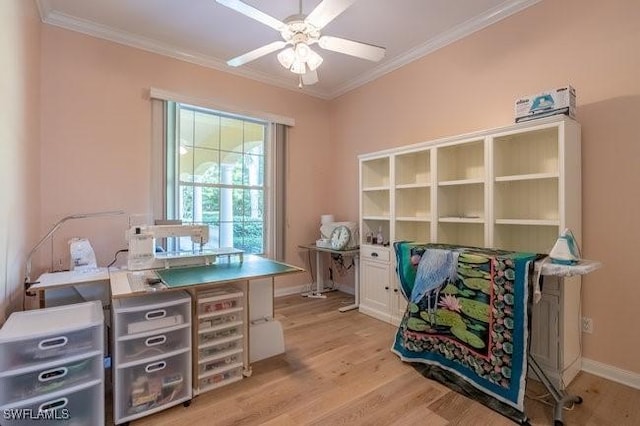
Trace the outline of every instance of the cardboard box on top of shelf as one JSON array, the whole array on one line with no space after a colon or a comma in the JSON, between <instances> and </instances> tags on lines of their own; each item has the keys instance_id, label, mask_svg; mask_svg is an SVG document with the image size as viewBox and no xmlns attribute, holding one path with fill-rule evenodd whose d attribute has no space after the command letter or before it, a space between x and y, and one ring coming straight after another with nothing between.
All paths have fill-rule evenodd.
<instances>
[{"instance_id":1,"label":"cardboard box on top of shelf","mask_svg":"<svg viewBox=\"0 0 640 426\"><path fill-rule=\"evenodd\" d=\"M575 119L576 109L576 96L575 89L570 85L545 91L532 95L523 97L516 100L515 105L515 123L558 114L564 114Z\"/></svg>"}]
</instances>

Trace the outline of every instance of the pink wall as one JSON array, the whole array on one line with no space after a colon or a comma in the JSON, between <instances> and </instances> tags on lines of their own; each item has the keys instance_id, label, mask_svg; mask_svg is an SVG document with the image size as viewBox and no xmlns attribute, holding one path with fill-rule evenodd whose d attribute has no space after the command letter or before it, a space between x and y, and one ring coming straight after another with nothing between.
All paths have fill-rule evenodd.
<instances>
[{"instance_id":1,"label":"pink wall","mask_svg":"<svg viewBox=\"0 0 640 426\"><path fill-rule=\"evenodd\" d=\"M149 207L149 161L150 118L147 91L151 87L295 118L289 154L287 261L303 266L307 256L295 246L316 239L318 217L329 212L341 219L357 218L357 154L513 123L513 102L517 97L570 82L578 91L578 119L583 125L583 250L585 257L602 260L606 267L583 280L583 314L594 319L594 333L583 337L585 357L640 374L640 347L636 311L640 303L640 288L635 281L632 254L637 252L639 198L636 184L640 179L637 161L640 156L640 129L635 122L640 110L640 3L626 0L546 0L510 18L402 68L333 101L326 102L245 79L44 25L42 29L42 171L42 233L62 216L77 212L123 209L131 213L145 213ZM91 238L102 265L110 261L115 250L124 247L125 218L112 218L71 225L58 235L54 257L68 261L65 239L76 234ZM308 275L302 274L279 282L282 286L308 282Z\"/></svg>"},{"instance_id":2,"label":"pink wall","mask_svg":"<svg viewBox=\"0 0 640 426\"><path fill-rule=\"evenodd\" d=\"M287 208L287 262L304 266L306 255L297 249L297 244L313 241L317 238L319 216L326 211L329 192L324 180L329 178L325 167L331 157L327 127L328 109L326 102L291 91L277 88L224 73L50 26L42 25L42 46L42 229L46 229L62 217L74 213L121 209L134 214L147 213L150 209L150 153L151 111L148 96L149 88L153 87L196 98L209 99L223 105L240 105L246 110L260 111L295 118L296 124L290 133ZM95 249L99 264L104 265L110 262L116 250L126 247L124 233L127 226L127 216L68 222L55 236L54 267L61 258L63 267L68 267L68 248L66 241L73 235L88 237ZM281 280L284 286L308 282L308 275L299 273L296 277ZM49 262L49 250L45 250L45 260Z\"/></svg>"},{"instance_id":3,"label":"pink wall","mask_svg":"<svg viewBox=\"0 0 640 426\"><path fill-rule=\"evenodd\" d=\"M605 267L583 279L583 315L594 319L594 333L583 337L584 357L640 374L640 332L637 327L640 292L635 266L640 234L640 193L637 186L640 181L640 127L638 123L640 101L640 2L624 0L545 0L537 5L345 95L331 103L332 138L337 142L336 164L339 214L352 217L358 215L357 190L357 154L513 123L513 101L520 96L571 83L578 92L578 120L582 123L583 223L583 256L603 261Z\"/></svg>"},{"instance_id":4,"label":"pink wall","mask_svg":"<svg viewBox=\"0 0 640 426\"><path fill-rule=\"evenodd\" d=\"M22 306L25 254L38 236L39 212L39 89L40 21L35 3L18 0L0 1L0 91L2 98L0 105L0 326L8 314Z\"/></svg>"}]
</instances>

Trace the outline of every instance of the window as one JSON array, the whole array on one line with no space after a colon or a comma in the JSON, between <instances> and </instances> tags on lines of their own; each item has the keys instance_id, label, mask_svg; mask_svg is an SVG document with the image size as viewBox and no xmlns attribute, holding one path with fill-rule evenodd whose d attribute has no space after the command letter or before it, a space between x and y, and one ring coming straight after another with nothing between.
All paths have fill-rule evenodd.
<instances>
[{"instance_id":1,"label":"window","mask_svg":"<svg viewBox=\"0 0 640 426\"><path fill-rule=\"evenodd\" d=\"M266 159L270 149L268 122L231 115L175 102L168 102L166 125L166 219L179 219L184 223L204 223L209 225L209 241L206 248L235 247L248 253L261 254L266 253L267 213L268 197L265 184L267 164ZM189 250L193 248L189 238L182 238L172 250Z\"/></svg>"}]
</instances>

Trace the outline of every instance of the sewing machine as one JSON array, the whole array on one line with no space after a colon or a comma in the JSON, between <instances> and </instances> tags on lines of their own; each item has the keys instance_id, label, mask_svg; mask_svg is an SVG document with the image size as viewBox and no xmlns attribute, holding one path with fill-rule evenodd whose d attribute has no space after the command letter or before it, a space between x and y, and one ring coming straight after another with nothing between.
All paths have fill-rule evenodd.
<instances>
[{"instance_id":1,"label":"sewing machine","mask_svg":"<svg viewBox=\"0 0 640 426\"><path fill-rule=\"evenodd\" d=\"M171 225L154 225L134 226L128 230L126 236L129 243L128 258L128 269L132 271L174 267L172 266L207 265L215 262L217 255L239 255L242 262L242 250L230 248L212 249L204 249L204 245L209 241L209 225L185 224ZM156 240L167 238L180 238L182 237L190 237L192 243L198 246L198 249L183 251L185 250L164 252L156 250Z\"/></svg>"}]
</instances>

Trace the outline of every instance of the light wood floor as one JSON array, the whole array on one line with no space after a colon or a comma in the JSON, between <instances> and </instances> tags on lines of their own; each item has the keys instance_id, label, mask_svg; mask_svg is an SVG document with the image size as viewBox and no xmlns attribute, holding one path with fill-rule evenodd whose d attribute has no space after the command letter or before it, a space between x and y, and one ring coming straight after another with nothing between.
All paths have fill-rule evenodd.
<instances>
[{"instance_id":1,"label":"light wood floor","mask_svg":"<svg viewBox=\"0 0 640 426\"><path fill-rule=\"evenodd\" d=\"M276 318L282 322L285 331L286 353L254 364L252 377L194 398L190 407L177 406L134 422L133 426L154 425L339 425L513 425L511 421L483 406L425 378L389 351L395 331L394 327L354 311L340 313L336 310L351 299L347 295L335 291L325 300L304 298L297 295L278 298L276 302ZM570 390L582 396L585 403L565 413L565 425L640 425L640 391L582 372L570 386ZM552 425L552 408L526 398L526 411L533 425ZM538 395L543 394L541 385L530 380L527 393Z\"/></svg>"}]
</instances>

